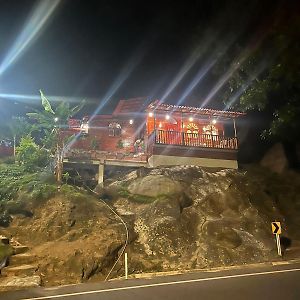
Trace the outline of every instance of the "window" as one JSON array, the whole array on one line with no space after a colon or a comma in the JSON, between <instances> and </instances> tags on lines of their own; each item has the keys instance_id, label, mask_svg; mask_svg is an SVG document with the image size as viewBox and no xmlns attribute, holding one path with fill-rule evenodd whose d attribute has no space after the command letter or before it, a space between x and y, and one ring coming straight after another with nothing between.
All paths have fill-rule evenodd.
<instances>
[{"instance_id":1,"label":"window","mask_svg":"<svg viewBox=\"0 0 300 300\"><path fill-rule=\"evenodd\" d=\"M214 135L218 135L218 129L213 125L206 125L208 126L203 126L203 133L205 134Z\"/></svg>"},{"instance_id":2,"label":"window","mask_svg":"<svg viewBox=\"0 0 300 300\"><path fill-rule=\"evenodd\" d=\"M120 124L118 123L114 122L109 124L108 129L109 136L116 137L122 136L121 135L121 133L122 129Z\"/></svg>"},{"instance_id":3,"label":"window","mask_svg":"<svg viewBox=\"0 0 300 300\"><path fill-rule=\"evenodd\" d=\"M189 137L197 137L199 132L199 129L197 125L193 123L189 123L187 126L187 131L186 131Z\"/></svg>"}]
</instances>

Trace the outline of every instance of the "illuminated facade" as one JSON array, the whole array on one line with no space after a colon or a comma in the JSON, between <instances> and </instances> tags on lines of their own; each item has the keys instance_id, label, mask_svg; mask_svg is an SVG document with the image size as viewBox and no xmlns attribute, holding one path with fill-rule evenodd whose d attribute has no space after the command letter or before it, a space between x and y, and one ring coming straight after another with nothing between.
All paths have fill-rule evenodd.
<instances>
[{"instance_id":1,"label":"illuminated facade","mask_svg":"<svg viewBox=\"0 0 300 300\"><path fill-rule=\"evenodd\" d=\"M170 105L156 101L149 104L142 97L128 100L121 100L112 115L97 115L90 118L86 117L81 123L75 120L70 120L69 134L73 132L80 132L79 137L65 155L66 161L92 160L104 164L154 167L164 165L197 165L205 167L238 168L237 159L238 143L236 123L236 119L245 114L240 112L223 111L193 107Z\"/></svg>"}]
</instances>

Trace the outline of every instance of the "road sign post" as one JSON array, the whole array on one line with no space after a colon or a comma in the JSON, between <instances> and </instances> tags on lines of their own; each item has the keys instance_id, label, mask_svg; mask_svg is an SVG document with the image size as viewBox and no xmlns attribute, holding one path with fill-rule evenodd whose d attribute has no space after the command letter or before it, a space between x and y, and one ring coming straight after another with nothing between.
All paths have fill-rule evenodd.
<instances>
[{"instance_id":1,"label":"road sign post","mask_svg":"<svg viewBox=\"0 0 300 300\"><path fill-rule=\"evenodd\" d=\"M275 234L277 250L279 256L282 256L281 246L280 242L281 226L280 222L275 222L277 221L271 223L272 230L272 233Z\"/></svg>"},{"instance_id":2,"label":"road sign post","mask_svg":"<svg viewBox=\"0 0 300 300\"><path fill-rule=\"evenodd\" d=\"M276 240L278 255L281 256L282 256L281 248L280 239L280 235L278 234L276 234Z\"/></svg>"},{"instance_id":3,"label":"road sign post","mask_svg":"<svg viewBox=\"0 0 300 300\"><path fill-rule=\"evenodd\" d=\"M124 256L125 260L125 279L128 279L128 256L126 251L125 253L125 258Z\"/></svg>"}]
</instances>

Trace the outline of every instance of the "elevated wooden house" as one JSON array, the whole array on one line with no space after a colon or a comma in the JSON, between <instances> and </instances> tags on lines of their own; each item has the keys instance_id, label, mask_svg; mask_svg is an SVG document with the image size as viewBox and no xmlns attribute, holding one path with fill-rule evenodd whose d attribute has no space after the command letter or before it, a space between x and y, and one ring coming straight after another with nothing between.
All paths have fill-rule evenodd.
<instances>
[{"instance_id":1,"label":"elevated wooden house","mask_svg":"<svg viewBox=\"0 0 300 300\"><path fill-rule=\"evenodd\" d=\"M171 105L154 101L149 104L144 98L121 100L111 115L98 115L86 117L82 120L70 120L69 128L64 134L76 133L77 137L65 154L65 163L78 163L83 162L99 165L99 181L100 183L104 165L137 166L151 167L177 165L194 165L206 167L238 168L237 158L238 144L236 119L245 114L240 112L224 111L202 108Z\"/></svg>"}]
</instances>

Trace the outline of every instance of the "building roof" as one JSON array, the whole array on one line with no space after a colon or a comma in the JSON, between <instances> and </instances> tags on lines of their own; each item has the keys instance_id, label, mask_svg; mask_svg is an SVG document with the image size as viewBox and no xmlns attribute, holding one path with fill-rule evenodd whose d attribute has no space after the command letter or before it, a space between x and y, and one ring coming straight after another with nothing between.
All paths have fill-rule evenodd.
<instances>
[{"instance_id":1,"label":"building roof","mask_svg":"<svg viewBox=\"0 0 300 300\"><path fill-rule=\"evenodd\" d=\"M135 113L143 112L146 109L149 102L148 102L146 97L140 97L136 98L133 98L125 100L120 100L112 115L114 116L121 115L131 115Z\"/></svg>"},{"instance_id":2,"label":"building roof","mask_svg":"<svg viewBox=\"0 0 300 300\"><path fill-rule=\"evenodd\" d=\"M162 103L159 102L159 101L155 101L151 103L147 106L147 111L156 110L164 111L169 112L175 112L186 113L202 115L211 116L223 117L227 117L234 118L246 115L246 113L242 112L230 111L226 111L210 109L197 107L184 106L180 105L181 106Z\"/></svg>"}]
</instances>

